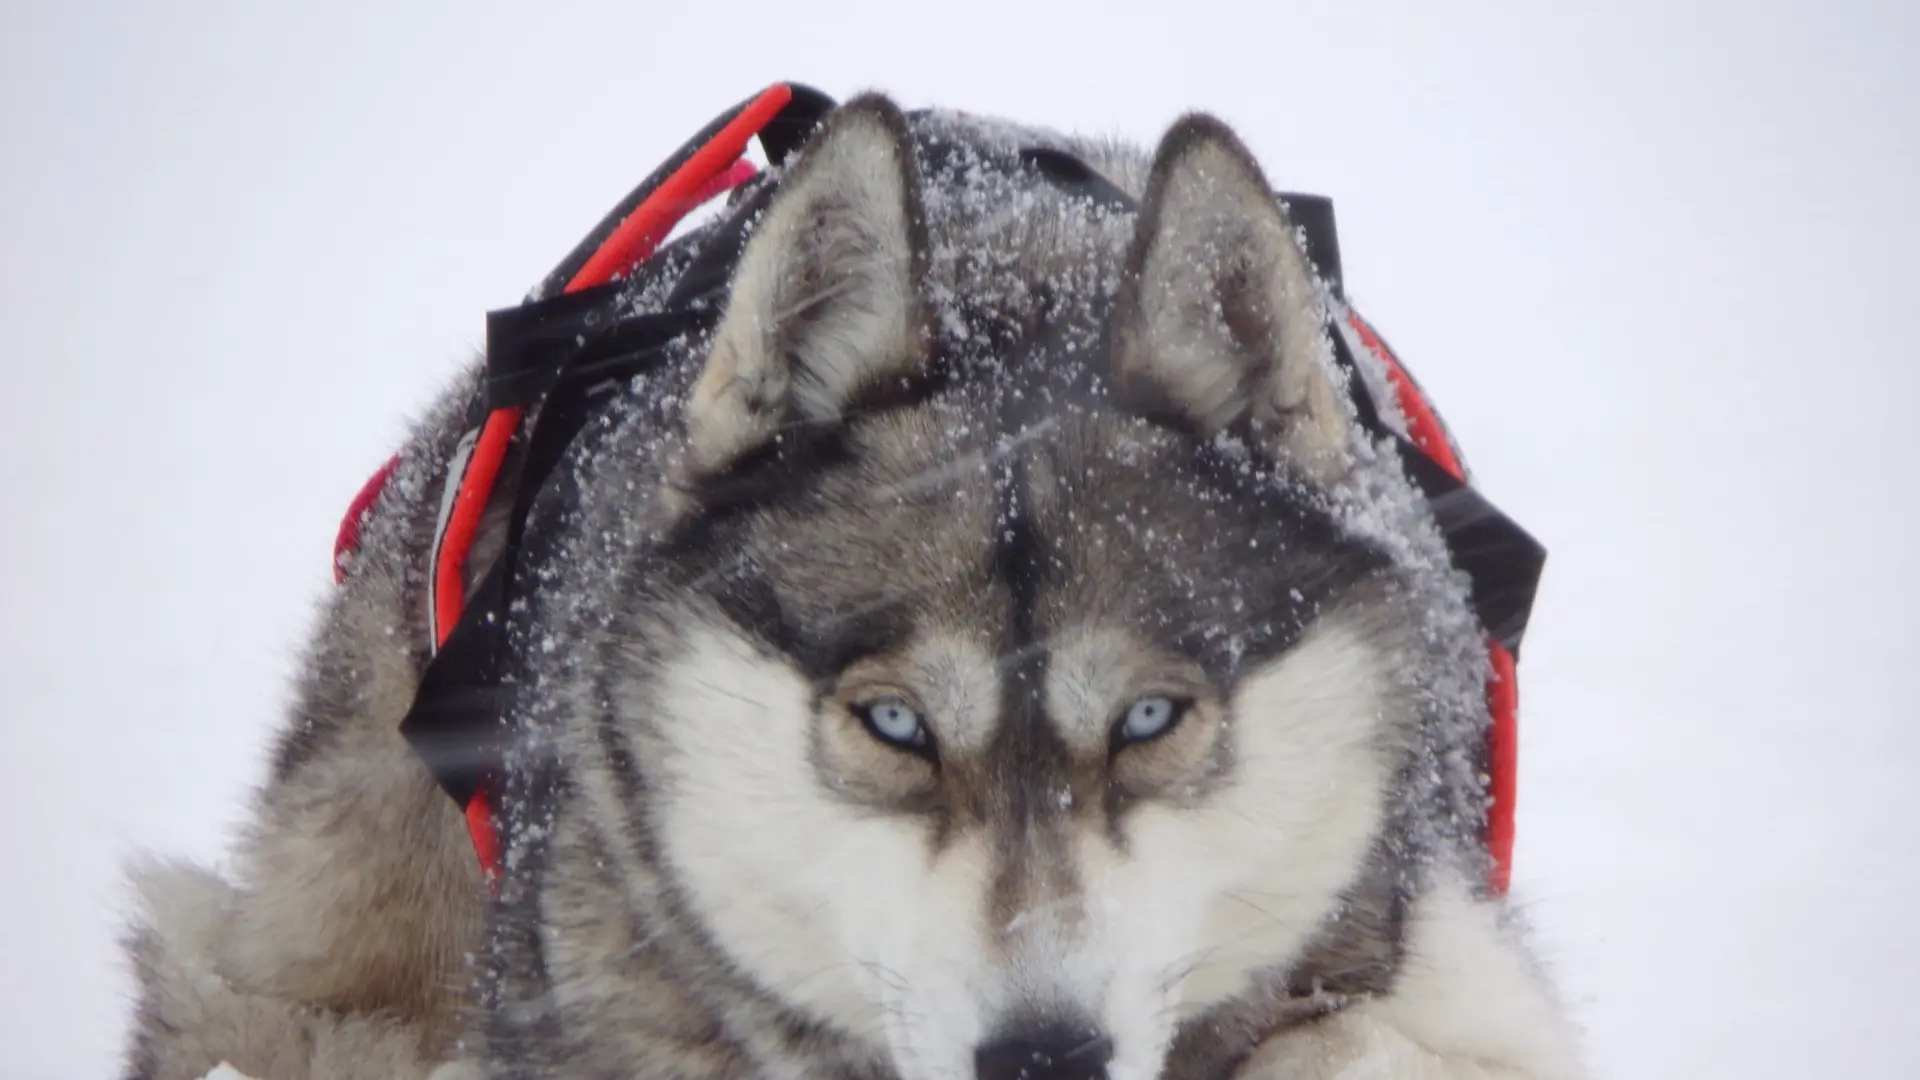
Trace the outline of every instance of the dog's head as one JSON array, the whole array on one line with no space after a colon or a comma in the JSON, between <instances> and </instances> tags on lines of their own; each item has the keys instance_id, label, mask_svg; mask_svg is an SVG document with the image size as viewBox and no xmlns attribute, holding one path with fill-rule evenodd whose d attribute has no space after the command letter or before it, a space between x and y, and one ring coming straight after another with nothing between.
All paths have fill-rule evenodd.
<instances>
[{"instance_id":1,"label":"dog's head","mask_svg":"<svg viewBox=\"0 0 1920 1080\"><path fill-rule=\"evenodd\" d=\"M1153 156L1137 214L1046 191L951 191L964 161L925 184L906 120L885 100L865 97L838 110L786 178L746 248L687 413L671 528L628 577L608 651L614 670L597 737L607 771L637 770L645 779L609 786L685 910L740 976L803 1016L882 1046L907 1080L1153 1078L1181 1015L1250 991L1293 963L1368 861L1417 718L1406 667L1410 630L1389 558L1342 527L1328 502L1354 465L1353 412L1325 354L1323 296L1288 219L1248 152L1217 120L1183 119Z\"/></svg>"}]
</instances>

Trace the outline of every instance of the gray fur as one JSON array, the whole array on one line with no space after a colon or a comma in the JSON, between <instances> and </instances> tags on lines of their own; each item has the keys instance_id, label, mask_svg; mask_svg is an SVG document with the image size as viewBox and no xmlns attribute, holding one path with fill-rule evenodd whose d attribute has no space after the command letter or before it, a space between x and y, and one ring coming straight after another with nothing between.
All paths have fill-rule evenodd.
<instances>
[{"instance_id":1,"label":"gray fur","mask_svg":"<svg viewBox=\"0 0 1920 1080\"><path fill-rule=\"evenodd\" d=\"M126 1076L146 1080L197 1078L224 1059L253 1076L352 1077L423 1075L453 1047L463 1021L466 958L479 946L480 878L462 818L397 732L426 659L424 570L439 488L473 381L467 377L423 423L370 517L346 581L330 597L303 666L294 706L237 852L231 885L193 868L155 863L139 873L142 914L128 940L140 984L138 1018Z\"/></svg>"},{"instance_id":2,"label":"gray fur","mask_svg":"<svg viewBox=\"0 0 1920 1080\"><path fill-rule=\"evenodd\" d=\"M1289 245L1282 282L1257 277L1292 230L1243 147L1214 120L1183 121L1156 156L941 113L910 124L883 98L843 106L791 173L749 243L721 326L627 389L612 426L567 463L581 496L516 638L531 666L518 709L504 879L489 908L459 815L395 732L426 657L421 568L468 382L423 422L310 651L300 699L230 885L190 867L143 871L145 912L128 945L143 986L127 1077L195 1078L223 1059L256 1078L424 1076L441 1063L480 1062L493 1077L932 1079L972 1069L913 1033L929 1026L898 967L803 973L741 945L763 926L813 926L819 911L783 911L804 886L778 877L717 894L712 884L756 873L726 850L752 850L754 801L764 797L768 836L797 812L857 825L876 844L911 835L902 867L981 866L962 1050L1034 1030L1082 1029L1117 1040L1116 1080L1214 1080L1396 1001L1411 911L1477 873L1482 670L1463 590L1405 478L1356 432L1316 343L1324 298ZM1240 898L1265 913L1258 950L1170 957L1162 984L1201 987L1213 966L1247 976L1152 1017L1164 1032L1102 1031L1103 987L1127 961L1111 948L1088 850L1123 867L1159 827L1263 784L1311 788L1316 776L1248 775L1288 718L1246 714L1247 697L1299 649L1366 664L1371 705L1339 759L1374 780L1300 802L1300 812L1368 823L1299 876L1299 894ZM751 739L715 744L726 710L789 716L783 685L804 693L805 730L788 758L807 804L795 810L776 777L689 819L687 803L730 775L721 759L762 767ZM1037 140L1075 152L1145 206L1137 217L1019 177L1012 151ZM1187 710L1162 737L1115 743L1108 698L1172 692ZM859 718L878 693L928 717L925 744L886 746ZM1574 1075L1557 1042L1499 1075ZM706 819L747 822L731 841L699 844ZM1439 1069L1473 1064L1433 1047Z\"/></svg>"}]
</instances>

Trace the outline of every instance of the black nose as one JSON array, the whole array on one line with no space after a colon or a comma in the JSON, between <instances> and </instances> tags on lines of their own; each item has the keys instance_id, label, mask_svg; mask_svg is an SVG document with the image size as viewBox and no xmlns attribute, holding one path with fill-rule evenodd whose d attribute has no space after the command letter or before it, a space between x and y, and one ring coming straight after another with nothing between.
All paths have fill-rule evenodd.
<instances>
[{"instance_id":1,"label":"black nose","mask_svg":"<svg viewBox=\"0 0 1920 1080\"><path fill-rule=\"evenodd\" d=\"M1113 1057L1112 1040L1087 1027L1050 1027L1016 1030L982 1044L975 1050L976 1080L1104 1080L1107 1066Z\"/></svg>"}]
</instances>

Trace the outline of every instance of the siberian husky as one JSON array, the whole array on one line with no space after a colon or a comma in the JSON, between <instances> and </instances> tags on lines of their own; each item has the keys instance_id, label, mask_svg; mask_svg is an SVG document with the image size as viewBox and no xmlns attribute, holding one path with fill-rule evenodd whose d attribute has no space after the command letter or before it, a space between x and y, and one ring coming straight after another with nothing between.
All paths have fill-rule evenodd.
<instances>
[{"instance_id":1,"label":"siberian husky","mask_svg":"<svg viewBox=\"0 0 1920 1080\"><path fill-rule=\"evenodd\" d=\"M1260 168L1229 128L1202 114L1181 119L1152 152L944 113L911 116L873 95L840 106L786 171L735 263L722 316L651 377L632 381L594 453L573 463L578 505L526 619L530 672L517 703L503 873L490 895L459 812L398 732L427 662L424 567L475 374L419 423L308 652L294 708L229 879L160 861L135 872L143 909L127 940L141 987L125 1075L140 1080L197 1079L223 1061L260 1080L564 1076L661 1080L1093 1080L1583 1076L1573 1031L1503 898L1484 886L1486 651L1463 584L1405 473L1362 429L1325 335L1327 292ZM1124 201L1032 180L1014 150L1042 143Z\"/></svg>"}]
</instances>

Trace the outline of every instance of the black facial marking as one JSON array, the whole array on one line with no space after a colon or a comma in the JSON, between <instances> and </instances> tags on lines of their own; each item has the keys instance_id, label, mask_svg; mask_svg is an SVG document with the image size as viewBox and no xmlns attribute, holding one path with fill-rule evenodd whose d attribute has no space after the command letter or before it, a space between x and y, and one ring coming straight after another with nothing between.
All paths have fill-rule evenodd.
<instances>
[{"instance_id":1,"label":"black facial marking","mask_svg":"<svg viewBox=\"0 0 1920 1080\"><path fill-rule=\"evenodd\" d=\"M996 478L999 511L993 545L995 577L1006 586L1010 600L1009 639L1005 643L1005 655L1022 655L1033 643L1035 608L1047 569L1047 552L1029 509L1026 494L1027 464L1017 451L1005 458Z\"/></svg>"},{"instance_id":2,"label":"black facial marking","mask_svg":"<svg viewBox=\"0 0 1920 1080\"><path fill-rule=\"evenodd\" d=\"M945 391L952 383L951 370L937 353L917 369L906 373L895 372L870 378L850 389L848 398L841 409L842 416L850 419L894 409L911 408L923 405Z\"/></svg>"},{"instance_id":3,"label":"black facial marking","mask_svg":"<svg viewBox=\"0 0 1920 1080\"><path fill-rule=\"evenodd\" d=\"M819 688L830 687L841 672L860 659L890 650L912 635L913 620L910 608L903 602L875 603L852 609L838 610L825 617L793 611L783 604L773 581L762 570L744 562L705 577L705 592L744 631L791 660Z\"/></svg>"},{"instance_id":4,"label":"black facial marking","mask_svg":"<svg viewBox=\"0 0 1920 1080\"><path fill-rule=\"evenodd\" d=\"M1031 167L1042 177L1061 190L1080 197L1106 210L1131 212L1138 210L1138 202L1077 157L1057 148L1036 146L1022 149L1019 154L1021 161Z\"/></svg>"},{"instance_id":5,"label":"black facial marking","mask_svg":"<svg viewBox=\"0 0 1920 1080\"><path fill-rule=\"evenodd\" d=\"M1026 647L1004 662L999 724L987 754L985 811L999 845L991 894L996 921L1009 925L1026 909L1034 895L1064 895L1070 890L1046 880L1072 876L1071 862L1063 847L1064 839L1053 823L1065 812L1059 800L1071 767L1071 752L1045 717L1044 701L1047 655L1043 649Z\"/></svg>"},{"instance_id":6,"label":"black facial marking","mask_svg":"<svg viewBox=\"0 0 1920 1080\"><path fill-rule=\"evenodd\" d=\"M646 770L637 758L627 721L613 707L603 707L596 717L594 733L621 804L627 816L630 833L641 852L649 858L657 857L656 834L645 819L649 790ZM615 690L609 674L616 670L610 642L601 648L594 681L596 699L602 702L613 702Z\"/></svg>"},{"instance_id":7,"label":"black facial marking","mask_svg":"<svg viewBox=\"0 0 1920 1080\"><path fill-rule=\"evenodd\" d=\"M817 425L794 425L783 430L775 439L737 458L722 471L700 479L689 492L698 511L679 523L663 543L662 554L669 559L688 558L698 561L701 552L717 550L722 525L756 511L795 504L815 489L822 475L853 460L840 430Z\"/></svg>"},{"instance_id":8,"label":"black facial marking","mask_svg":"<svg viewBox=\"0 0 1920 1080\"><path fill-rule=\"evenodd\" d=\"M999 660L1002 687L997 727L984 764L984 809L1001 847L991 896L998 918L1011 923L1035 895L1065 895L1069 887L1056 879L1073 874L1056 823L1068 809L1061 796L1068 792L1073 768L1072 753L1046 714L1046 685L1050 656L1038 618L1044 590L1057 574L1058 557L1043 532L1032 505L1026 451L1013 451L1004 456L996 476L999 511L995 523L993 573L1007 596L1007 613Z\"/></svg>"}]
</instances>

